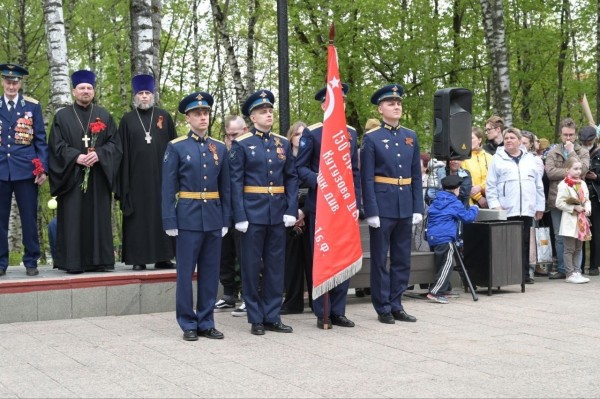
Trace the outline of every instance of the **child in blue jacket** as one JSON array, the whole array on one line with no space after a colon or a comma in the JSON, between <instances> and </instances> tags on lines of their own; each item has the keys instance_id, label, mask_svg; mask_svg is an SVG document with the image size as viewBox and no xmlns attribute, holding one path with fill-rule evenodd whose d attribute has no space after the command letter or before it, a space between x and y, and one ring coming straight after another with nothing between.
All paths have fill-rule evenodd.
<instances>
[{"instance_id":1,"label":"child in blue jacket","mask_svg":"<svg viewBox=\"0 0 600 399\"><path fill-rule=\"evenodd\" d=\"M457 240L457 222L470 223L476 219L479 210L478 206L474 205L467 209L457 197L463 179L457 175L450 175L442 179L442 191L438 192L436 197L429 208L427 228L427 240L434 254L437 271L435 283L430 288L427 298L431 301L444 304L449 302L444 295L449 289L449 281L451 273L454 253L454 247L450 245Z\"/></svg>"}]
</instances>

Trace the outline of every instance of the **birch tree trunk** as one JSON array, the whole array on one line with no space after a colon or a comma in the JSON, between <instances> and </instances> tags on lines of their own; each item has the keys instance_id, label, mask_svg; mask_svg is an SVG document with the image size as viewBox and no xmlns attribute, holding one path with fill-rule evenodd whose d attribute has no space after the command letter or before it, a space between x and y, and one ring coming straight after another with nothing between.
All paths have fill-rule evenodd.
<instances>
[{"instance_id":1,"label":"birch tree trunk","mask_svg":"<svg viewBox=\"0 0 600 399\"><path fill-rule=\"evenodd\" d=\"M156 81L156 91L155 100L158 104L158 90L161 73L160 68L160 47L161 41L160 41L162 30L162 0L151 0L152 6L152 18L153 40L154 55L152 61L152 70L154 74Z\"/></svg>"},{"instance_id":2,"label":"birch tree trunk","mask_svg":"<svg viewBox=\"0 0 600 399\"><path fill-rule=\"evenodd\" d=\"M8 236L9 252L15 252L22 253L22 231L20 218L17 204L14 195L13 196L11 206L10 216L9 221Z\"/></svg>"},{"instance_id":3,"label":"birch tree trunk","mask_svg":"<svg viewBox=\"0 0 600 399\"><path fill-rule=\"evenodd\" d=\"M230 36L227 31L227 27L226 16L223 12L217 0L210 0L212 13L215 24L216 34L219 38L221 45L225 48L226 52L227 62L231 70L236 96L237 103L241 106L243 103L249 92L242 79L242 74L239 65Z\"/></svg>"},{"instance_id":4,"label":"birch tree trunk","mask_svg":"<svg viewBox=\"0 0 600 399\"><path fill-rule=\"evenodd\" d=\"M120 27L117 20L117 13L114 6L111 9L110 17L113 30L113 34L115 39L115 48L117 56L117 62L119 74L119 86L120 98L121 106L123 110L128 109L128 105L129 103L127 95L127 84L125 75L126 61L123 54L122 47L119 40L120 32Z\"/></svg>"},{"instance_id":5,"label":"birch tree trunk","mask_svg":"<svg viewBox=\"0 0 600 399\"><path fill-rule=\"evenodd\" d=\"M563 0L561 10L560 28L561 34L561 38L560 49L557 66L557 98L555 120L554 142L559 142L559 126L562 116L562 108L565 94L564 83L564 73L569 41L569 36L567 24L567 20L569 5L569 0Z\"/></svg>"},{"instance_id":6,"label":"birch tree trunk","mask_svg":"<svg viewBox=\"0 0 600 399\"><path fill-rule=\"evenodd\" d=\"M57 110L71 104L69 69L68 64L68 55L62 4L62 0L43 0L43 6L46 29L46 34L48 45L48 57L50 80L50 100L48 108L51 116Z\"/></svg>"},{"instance_id":7,"label":"birch tree trunk","mask_svg":"<svg viewBox=\"0 0 600 399\"><path fill-rule=\"evenodd\" d=\"M158 68L160 43L160 20L161 0L131 0L130 6L131 34L132 50L131 57L132 61L131 66L132 77L139 74L149 74L154 75L157 89L159 86L159 72ZM155 99L158 103L158 91L155 91Z\"/></svg>"},{"instance_id":8,"label":"birch tree trunk","mask_svg":"<svg viewBox=\"0 0 600 399\"><path fill-rule=\"evenodd\" d=\"M508 57L507 53L503 6L502 0L480 0L482 8L486 43L489 51L492 73L491 89L493 109L495 113L503 118L506 126L508 127L512 126L512 100L510 88L510 79L508 65Z\"/></svg>"},{"instance_id":9,"label":"birch tree trunk","mask_svg":"<svg viewBox=\"0 0 600 399\"><path fill-rule=\"evenodd\" d=\"M247 63L246 86L247 93L253 93L255 90L255 62L254 52L255 32L255 28L258 18L258 12L259 4L258 0L248 0L248 11L249 17L247 39L247 54L246 59Z\"/></svg>"}]
</instances>

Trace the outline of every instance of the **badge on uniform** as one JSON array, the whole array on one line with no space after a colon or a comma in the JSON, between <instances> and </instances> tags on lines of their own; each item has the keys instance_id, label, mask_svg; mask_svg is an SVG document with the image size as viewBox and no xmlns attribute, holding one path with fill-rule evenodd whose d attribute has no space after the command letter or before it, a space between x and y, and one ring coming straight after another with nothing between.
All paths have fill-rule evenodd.
<instances>
[{"instance_id":1,"label":"badge on uniform","mask_svg":"<svg viewBox=\"0 0 600 399\"><path fill-rule=\"evenodd\" d=\"M303 137L302 137L299 144L301 148L302 147L306 145L306 139Z\"/></svg>"},{"instance_id":2,"label":"badge on uniform","mask_svg":"<svg viewBox=\"0 0 600 399\"><path fill-rule=\"evenodd\" d=\"M191 156L189 154L186 156L186 160L189 162L191 160Z\"/></svg>"},{"instance_id":3,"label":"badge on uniform","mask_svg":"<svg viewBox=\"0 0 600 399\"><path fill-rule=\"evenodd\" d=\"M15 135L14 139L16 144L27 145L31 145L32 140L34 135L33 128L33 121L31 118L32 115L31 112L26 112L24 117L17 119L15 130Z\"/></svg>"},{"instance_id":4,"label":"badge on uniform","mask_svg":"<svg viewBox=\"0 0 600 399\"><path fill-rule=\"evenodd\" d=\"M257 147L255 146L249 146L249 147L251 151L251 155L254 156L255 156L255 151L253 150Z\"/></svg>"},{"instance_id":5,"label":"badge on uniform","mask_svg":"<svg viewBox=\"0 0 600 399\"><path fill-rule=\"evenodd\" d=\"M389 149L389 147L387 143L391 140L388 139L385 139L381 141L385 144L385 148L388 149Z\"/></svg>"},{"instance_id":6,"label":"badge on uniform","mask_svg":"<svg viewBox=\"0 0 600 399\"><path fill-rule=\"evenodd\" d=\"M213 158L216 166L217 165L218 165L219 158L217 153L217 149L215 145L213 143L209 143L209 151L213 154Z\"/></svg>"},{"instance_id":7,"label":"badge on uniform","mask_svg":"<svg viewBox=\"0 0 600 399\"><path fill-rule=\"evenodd\" d=\"M409 137L405 138L405 144L412 146L414 141L412 137Z\"/></svg>"},{"instance_id":8,"label":"badge on uniform","mask_svg":"<svg viewBox=\"0 0 600 399\"><path fill-rule=\"evenodd\" d=\"M282 147L277 147L277 151L278 157L280 160L285 160L286 158L285 149Z\"/></svg>"},{"instance_id":9,"label":"badge on uniform","mask_svg":"<svg viewBox=\"0 0 600 399\"><path fill-rule=\"evenodd\" d=\"M275 137L274 140L275 144L277 147L281 147L282 145L282 143L278 137Z\"/></svg>"}]
</instances>

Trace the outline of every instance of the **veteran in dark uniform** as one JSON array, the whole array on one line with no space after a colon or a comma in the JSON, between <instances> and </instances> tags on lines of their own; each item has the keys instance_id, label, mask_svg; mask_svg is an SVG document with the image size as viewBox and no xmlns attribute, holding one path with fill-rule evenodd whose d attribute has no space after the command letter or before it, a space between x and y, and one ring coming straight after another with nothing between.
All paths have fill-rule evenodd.
<instances>
[{"instance_id":1,"label":"veteran in dark uniform","mask_svg":"<svg viewBox=\"0 0 600 399\"><path fill-rule=\"evenodd\" d=\"M231 220L231 204L229 171L226 147L224 143L209 137L208 132L213 96L204 92L196 92L184 98L179 105L179 112L186 115L186 120L190 126L190 132L186 135L173 140L168 144L164 157L162 187L162 210L163 226L168 236L176 236L177 281L176 298L176 318L183 332L183 339L188 341L197 340L199 335L210 339L223 339L223 334L215 328L213 314L218 288L222 236L226 234ZM197 265L197 296L196 311L194 312L192 278Z\"/></svg>"},{"instance_id":2,"label":"veteran in dark uniform","mask_svg":"<svg viewBox=\"0 0 600 399\"><path fill-rule=\"evenodd\" d=\"M239 137L233 142L229 155L231 175L233 214L236 229L241 232L240 237L242 288L252 335L264 335L266 330L291 334L292 328L282 323L280 317L280 308L283 296L283 285L285 258L286 232L285 227L290 227L295 224L298 211L297 206L298 182L290 143L285 137L272 132L274 95L268 90L259 90L248 97L242 108L242 113L252 121L253 126L250 132ZM261 272L261 262L263 267L262 274L262 285L259 290L259 276Z\"/></svg>"},{"instance_id":3,"label":"veteran in dark uniform","mask_svg":"<svg viewBox=\"0 0 600 399\"><path fill-rule=\"evenodd\" d=\"M317 179L319 169L323 123L317 123L304 129L300 142L299 151L296 160L296 166L299 179L303 184L309 187L305 208L308 214L311 249L314 245L316 207ZM344 327L354 327L354 323L345 316L346 298L350 282L349 279L329 291L329 318L332 324ZM357 204L357 209L361 208L361 199L357 132L352 126L346 126L350 135L351 146L350 150L354 185ZM324 328L324 296L321 296L313 301L313 311L317 318L317 328ZM321 102L321 106L325 112L326 87L315 94L315 99ZM342 83L344 98L350 88L347 84Z\"/></svg>"},{"instance_id":4,"label":"veteran in dark uniform","mask_svg":"<svg viewBox=\"0 0 600 399\"><path fill-rule=\"evenodd\" d=\"M412 224L420 223L424 210L422 192L421 167L419 144L415 132L401 126L403 86L392 84L377 90L370 101L377 106L382 118L381 126L366 132L363 138L361 150L361 174L364 212L369 226L371 263L371 289L372 301L380 322L390 324L400 321L415 322L416 318L406 313L401 302L401 297L408 285L410 270ZM386 268L388 249L390 254L390 267Z\"/></svg>"},{"instance_id":5,"label":"veteran in dark uniform","mask_svg":"<svg viewBox=\"0 0 600 399\"><path fill-rule=\"evenodd\" d=\"M24 251L22 260L28 276L38 275L37 262L40 256L40 249L37 228L37 209L38 187L46 181L46 172L48 168L48 150L41 106L37 100L20 94L23 77L29 73L25 68L14 64L1 64L0 71L2 78L3 95L0 99L0 276L4 275L8 266L9 255L8 242L8 226L13 192L18 206L22 228Z\"/></svg>"}]
</instances>

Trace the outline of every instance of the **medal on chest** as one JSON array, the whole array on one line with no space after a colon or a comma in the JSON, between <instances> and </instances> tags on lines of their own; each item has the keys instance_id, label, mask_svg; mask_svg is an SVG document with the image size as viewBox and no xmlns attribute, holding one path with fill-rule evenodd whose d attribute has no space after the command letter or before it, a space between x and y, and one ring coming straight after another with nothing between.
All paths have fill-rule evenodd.
<instances>
[{"instance_id":1,"label":"medal on chest","mask_svg":"<svg viewBox=\"0 0 600 399\"><path fill-rule=\"evenodd\" d=\"M213 157L215 165L218 165L219 163L219 158L217 153L217 149L214 143L209 143L208 147L210 152L213 154Z\"/></svg>"}]
</instances>

